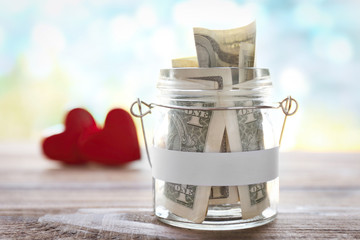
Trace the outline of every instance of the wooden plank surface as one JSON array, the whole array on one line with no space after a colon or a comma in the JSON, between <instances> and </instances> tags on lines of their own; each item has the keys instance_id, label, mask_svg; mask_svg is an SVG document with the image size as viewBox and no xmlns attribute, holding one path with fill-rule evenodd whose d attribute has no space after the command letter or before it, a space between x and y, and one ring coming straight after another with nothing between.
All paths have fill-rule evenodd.
<instances>
[{"instance_id":1,"label":"wooden plank surface","mask_svg":"<svg viewBox=\"0 0 360 240\"><path fill-rule=\"evenodd\" d=\"M92 165L84 167L67 167L44 159L36 146L27 144L4 144L0 145L0 239L221 239L353 239L360 239L360 153L307 153L297 152L280 154L280 203L278 218L270 224L252 229L220 232L187 230L169 226L157 221L152 212L151 173L145 160L135 162L124 167L112 168L101 167Z\"/></svg>"}]
</instances>

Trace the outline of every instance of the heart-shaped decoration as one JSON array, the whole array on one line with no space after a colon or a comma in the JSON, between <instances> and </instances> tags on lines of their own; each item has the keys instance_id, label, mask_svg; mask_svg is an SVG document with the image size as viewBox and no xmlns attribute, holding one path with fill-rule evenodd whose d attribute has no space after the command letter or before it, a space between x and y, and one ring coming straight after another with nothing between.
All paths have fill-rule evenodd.
<instances>
[{"instance_id":1,"label":"heart-shaped decoration","mask_svg":"<svg viewBox=\"0 0 360 240\"><path fill-rule=\"evenodd\" d=\"M98 128L94 119L90 113L84 109L80 108L75 108L68 113L65 119L65 128L64 132L54 135L48 137L44 139L42 145L43 153L49 158L55 160L61 161L68 164L81 164L87 162L78 151L78 143L80 136L90 136L95 133L101 130Z\"/></svg>"},{"instance_id":2,"label":"heart-shaped decoration","mask_svg":"<svg viewBox=\"0 0 360 240\"><path fill-rule=\"evenodd\" d=\"M122 109L117 108L110 111L107 116L105 122L104 127L101 131L91 135L86 138L81 138L79 142L79 149L83 157L89 161L95 162L108 165L117 165L140 159L140 152L138 140L135 126L129 113Z\"/></svg>"}]
</instances>

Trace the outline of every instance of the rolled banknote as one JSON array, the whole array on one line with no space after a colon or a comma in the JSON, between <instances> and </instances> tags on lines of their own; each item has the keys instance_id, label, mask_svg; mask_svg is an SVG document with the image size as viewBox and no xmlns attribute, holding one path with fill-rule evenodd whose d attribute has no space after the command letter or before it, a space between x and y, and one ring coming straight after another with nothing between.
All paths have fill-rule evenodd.
<instances>
[{"instance_id":1,"label":"rolled banknote","mask_svg":"<svg viewBox=\"0 0 360 240\"><path fill-rule=\"evenodd\" d=\"M175 68L195 67L199 67L197 57L195 56L191 57L187 57L183 58L172 59L172 67Z\"/></svg>"},{"instance_id":2,"label":"rolled banknote","mask_svg":"<svg viewBox=\"0 0 360 240\"><path fill-rule=\"evenodd\" d=\"M201 28L194 28L194 35L199 65L201 67L255 67L255 50L256 28L255 22L241 28L226 30L212 30ZM260 110L250 110L227 111L223 112L226 125L226 129L230 151L251 151L264 149L262 126L262 116ZM267 195L266 183L261 183L252 185L238 186L238 190L242 212L242 218L246 219L254 217L258 215L269 206L269 199ZM238 87L247 80L254 78L253 71L245 71L239 72L239 82ZM249 106L253 106L255 102L249 101L235 104L227 101L220 101L221 106L235 106L239 105Z\"/></svg>"},{"instance_id":3,"label":"rolled banknote","mask_svg":"<svg viewBox=\"0 0 360 240\"><path fill-rule=\"evenodd\" d=\"M243 42L244 43L240 43L239 54L239 67L254 67L256 66L255 59L255 44L251 43ZM250 77L246 79L252 79Z\"/></svg>"},{"instance_id":4,"label":"rolled banknote","mask_svg":"<svg viewBox=\"0 0 360 240\"><path fill-rule=\"evenodd\" d=\"M164 69L160 71L161 78L159 79L158 84L162 84L171 81L171 88L175 89L179 89L186 90L184 89L195 90L200 90L198 89L207 90L222 90L226 88L231 88L233 84L238 84L238 79L233 75L238 76L238 71L231 69L222 68L218 69L216 68L206 69L192 68L180 69L174 68L176 69ZM225 81L225 79L235 79L234 82L229 81ZM176 79L176 81L173 80Z\"/></svg>"},{"instance_id":5,"label":"rolled banknote","mask_svg":"<svg viewBox=\"0 0 360 240\"><path fill-rule=\"evenodd\" d=\"M230 151L234 152L243 151L255 151L264 149L262 122L262 116L260 110L246 109L242 110L230 111L228 112L232 112L233 116L227 115L226 126L229 133L229 143ZM259 184L244 185L238 186L238 190L242 212L242 219L248 219L257 216L270 205L267 190L267 183L257 183ZM241 106L253 106L257 104L252 101L245 101Z\"/></svg>"},{"instance_id":6,"label":"rolled banknote","mask_svg":"<svg viewBox=\"0 0 360 240\"><path fill-rule=\"evenodd\" d=\"M264 140L262 123L263 121L263 117L260 110L252 109L242 109L235 111L226 111L226 128L229 132L229 146L231 151L255 151L264 149ZM240 199L243 219L247 219L255 217L261 214L261 212L271 205L270 204L267 189L267 183L259 183L255 184L238 186L238 191ZM239 67L253 67L255 63L255 45L250 43L240 43L239 60ZM255 76L253 71L244 71L243 74L239 73L239 83L236 87L240 87L246 83L250 83L246 80L254 81ZM241 105L246 107L258 105L261 103L250 100L235 104L236 105Z\"/></svg>"},{"instance_id":7,"label":"rolled banknote","mask_svg":"<svg viewBox=\"0 0 360 240\"><path fill-rule=\"evenodd\" d=\"M211 30L203 28L193 28L196 47L197 55L199 67L239 67L239 59L240 43L250 43L255 45L256 33L256 24L257 23L253 22L243 27L227 30Z\"/></svg>"},{"instance_id":8,"label":"rolled banknote","mask_svg":"<svg viewBox=\"0 0 360 240\"><path fill-rule=\"evenodd\" d=\"M239 201L239 197L238 190L236 186L212 186L211 189L211 193L210 193L208 205L216 205L231 204L238 203ZM226 129L224 129L224 134L222 140L220 151L221 152L228 152L230 151L228 138ZM223 120L225 123L225 119L222 110L221 112L217 111L216 114L222 114L223 116Z\"/></svg>"},{"instance_id":9,"label":"rolled banknote","mask_svg":"<svg viewBox=\"0 0 360 240\"><path fill-rule=\"evenodd\" d=\"M218 111L179 110L173 109L168 111L168 128L165 146L168 150L192 152L220 152L221 148L224 144L223 139L225 124L223 114ZM207 212L209 197L211 196L217 200L227 197L226 190L222 189L216 189L212 191L211 186L199 186L175 183L165 182L163 190L163 198L156 200L172 213L195 223L201 223L205 218ZM224 79L231 79L231 71L228 69L209 71L203 73L194 71L198 73L193 75L190 69L175 70L170 73L162 72L161 75L168 80L167 74L176 76L170 80L181 89L190 89L195 87L197 89L217 89L224 86ZM215 107L214 103L198 102L192 104L193 107ZM170 102L170 104L181 106L183 102Z\"/></svg>"},{"instance_id":10,"label":"rolled banknote","mask_svg":"<svg viewBox=\"0 0 360 240\"><path fill-rule=\"evenodd\" d=\"M222 134L224 130L223 120L221 115L215 115L213 111L174 110L169 110L168 117L169 117L168 130L168 135L166 145L166 149L175 151L196 152L219 152L220 145L222 140ZM164 188L164 207L168 209L172 213L196 223L200 223L205 219L211 188L210 186L198 186L166 182ZM211 107L211 104L198 102L195 106L202 107Z\"/></svg>"},{"instance_id":11,"label":"rolled banknote","mask_svg":"<svg viewBox=\"0 0 360 240\"><path fill-rule=\"evenodd\" d=\"M218 89L231 89L233 85L239 83L235 80L239 79L233 75L238 76L238 71L235 69L217 69L192 69L173 71L173 75L176 80L177 84L179 84L182 89L186 88L191 89L207 89L211 90ZM237 203L239 200L238 190L236 186L212 186L209 198L208 205L230 204ZM224 133L221 145L220 152L228 152L228 144L226 130ZM193 58L191 57L188 58L174 59L172 61L174 68L180 66L184 66L183 62ZM223 112L215 111L214 114L217 119L219 114L223 116ZM197 67L197 60L196 62L196 66L194 62L193 65L187 65L187 67ZM218 99L218 103L220 103L220 99ZM214 81L209 81L211 79ZM237 82L232 82L234 80ZM216 105L220 106L221 104Z\"/></svg>"}]
</instances>

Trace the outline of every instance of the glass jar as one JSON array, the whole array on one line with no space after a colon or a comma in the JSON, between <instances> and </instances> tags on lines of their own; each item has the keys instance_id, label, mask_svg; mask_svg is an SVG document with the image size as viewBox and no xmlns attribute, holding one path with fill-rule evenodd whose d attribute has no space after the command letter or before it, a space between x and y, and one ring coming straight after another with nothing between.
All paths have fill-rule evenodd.
<instances>
[{"instance_id":1,"label":"glass jar","mask_svg":"<svg viewBox=\"0 0 360 240\"><path fill-rule=\"evenodd\" d=\"M159 220L170 225L191 229L222 230L242 229L262 225L275 220L279 198L278 165L279 134L276 105L272 99L272 83L268 69L254 68L175 68L161 70L157 85L158 93L157 109L158 119L150 153L153 177L154 211Z\"/></svg>"}]
</instances>

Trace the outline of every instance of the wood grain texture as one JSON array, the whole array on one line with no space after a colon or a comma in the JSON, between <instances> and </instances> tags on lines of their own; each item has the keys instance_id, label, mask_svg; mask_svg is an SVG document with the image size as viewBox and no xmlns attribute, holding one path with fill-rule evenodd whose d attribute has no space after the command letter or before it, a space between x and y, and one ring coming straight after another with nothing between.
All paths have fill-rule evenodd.
<instances>
[{"instance_id":1,"label":"wood grain texture","mask_svg":"<svg viewBox=\"0 0 360 240\"><path fill-rule=\"evenodd\" d=\"M280 198L279 215L275 221L267 225L252 229L222 232L189 230L172 227L157 221L152 212L151 174L145 159L117 169L91 165L83 167L67 167L44 159L35 146L24 144L0 144L0 239L360 239L360 153L280 153Z\"/></svg>"}]
</instances>

